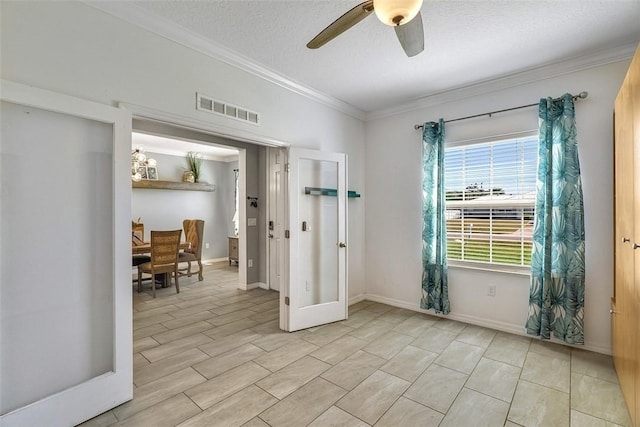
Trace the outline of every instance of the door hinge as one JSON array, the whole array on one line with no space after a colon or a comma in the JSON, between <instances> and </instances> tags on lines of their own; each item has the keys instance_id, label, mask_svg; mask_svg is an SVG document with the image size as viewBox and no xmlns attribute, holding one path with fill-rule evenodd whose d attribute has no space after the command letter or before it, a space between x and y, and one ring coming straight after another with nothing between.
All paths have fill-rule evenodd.
<instances>
[{"instance_id":1,"label":"door hinge","mask_svg":"<svg viewBox=\"0 0 640 427\"><path fill-rule=\"evenodd\" d=\"M285 173L286 172L290 172L290 162L289 164L288 162L284 164Z\"/></svg>"},{"instance_id":2,"label":"door hinge","mask_svg":"<svg viewBox=\"0 0 640 427\"><path fill-rule=\"evenodd\" d=\"M290 300L288 296L286 296L285 299L285 305L289 306L290 304Z\"/></svg>"},{"instance_id":3,"label":"door hinge","mask_svg":"<svg viewBox=\"0 0 640 427\"><path fill-rule=\"evenodd\" d=\"M289 230L285 230L285 238L289 239L290 237L290 232Z\"/></svg>"}]
</instances>

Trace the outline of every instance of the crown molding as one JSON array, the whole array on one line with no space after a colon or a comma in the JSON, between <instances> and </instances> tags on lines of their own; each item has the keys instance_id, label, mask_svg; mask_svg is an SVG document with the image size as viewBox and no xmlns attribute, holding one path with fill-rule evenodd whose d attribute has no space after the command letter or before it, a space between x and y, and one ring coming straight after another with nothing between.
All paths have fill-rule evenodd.
<instances>
[{"instance_id":1,"label":"crown molding","mask_svg":"<svg viewBox=\"0 0 640 427\"><path fill-rule=\"evenodd\" d=\"M310 99L360 120L364 120L366 116L365 112L341 100L292 80L291 79L217 43L161 17L154 15L138 6L126 1L100 1L84 0L85 4L95 8L182 45L270 82L292 92Z\"/></svg>"},{"instance_id":2,"label":"crown molding","mask_svg":"<svg viewBox=\"0 0 640 427\"><path fill-rule=\"evenodd\" d=\"M158 35L277 85L292 92L363 121L371 121L430 107L436 105L494 92L621 61L631 59L637 47L636 42L593 52L511 74L503 75L489 80L479 81L437 93L421 96L411 101L388 108L366 112L334 97L294 81L287 77L227 48L149 12L129 2L82 0L88 5Z\"/></svg>"},{"instance_id":3,"label":"crown molding","mask_svg":"<svg viewBox=\"0 0 640 427\"><path fill-rule=\"evenodd\" d=\"M492 79L462 86L442 92L417 98L412 101L389 108L373 111L366 114L366 121L380 119L467 98L490 93L552 78L613 63L631 59L637 47L637 43L630 43L612 48L599 50L590 54L573 57L563 61L547 64L516 73L505 75Z\"/></svg>"}]
</instances>

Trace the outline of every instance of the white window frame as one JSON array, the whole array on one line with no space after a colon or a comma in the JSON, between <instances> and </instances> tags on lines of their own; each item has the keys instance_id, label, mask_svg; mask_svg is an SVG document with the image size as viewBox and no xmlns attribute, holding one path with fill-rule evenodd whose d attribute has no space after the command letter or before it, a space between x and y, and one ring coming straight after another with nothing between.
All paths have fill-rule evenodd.
<instances>
[{"instance_id":1,"label":"white window frame","mask_svg":"<svg viewBox=\"0 0 640 427\"><path fill-rule=\"evenodd\" d=\"M520 265L506 264L495 262L460 260L448 258L447 262L450 267L478 270L500 272L524 275L530 275L530 265ZM445 145L445 158L446 156L446 150L454 148L469 147L476 145L492 143L498 143L518 139L533 138L538 138L538 129L508 134L477 138L449 143ZM490 201L446 201L446 209L457 208L535 208L535 200Z\"/></svg>"}]
</instances>

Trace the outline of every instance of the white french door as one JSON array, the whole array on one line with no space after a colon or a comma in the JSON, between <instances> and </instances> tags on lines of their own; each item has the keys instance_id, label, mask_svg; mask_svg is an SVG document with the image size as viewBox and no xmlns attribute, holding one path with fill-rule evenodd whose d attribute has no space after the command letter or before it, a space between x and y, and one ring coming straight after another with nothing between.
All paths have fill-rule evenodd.
<instances>
[{"instance_id":1,"label":"white french door","mask_svg":"<svg viewBox=\"0 0 640 427\"><path fill-rule=\"evenodd\" d=\"M131 115L124 110L2 80L0 88L0 285L0 426L65 426L78 424L132 398L132 308L130 276L130 159Z\"/></svg>"},{"instance_id":2,"label":"white french door","mask_svg":"<svg viewBox=\"0 0 640 427\"><path fill-rule=\"evenodd\" d=\"M289 241L288 250L289 270L286 291L281 293L281 328L290 331L298 330L346 319L347 315L347 248L346 222L347 216L346 191L346 155L339 153L328 153L291 147L288 154L289 168L288 192L289 196Z\"/></svg>"}]
</instances>

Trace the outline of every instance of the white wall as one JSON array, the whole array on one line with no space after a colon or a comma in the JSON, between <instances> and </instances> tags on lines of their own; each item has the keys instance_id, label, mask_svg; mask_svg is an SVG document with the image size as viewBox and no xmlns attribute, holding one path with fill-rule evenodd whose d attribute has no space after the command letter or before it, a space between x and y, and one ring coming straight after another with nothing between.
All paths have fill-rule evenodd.
<instances>
[{"instance_id":1,"label":"white wall","mask_svg":"<svg viewBox=\"0 0 640 427\"><path fill-rule=\"evenodd\" d=\"M254 134L258 137L266 137L301 147L346 153L349 157L349 187L364 193L364 123L359 120L214 59L125 22L85 4L72 2L1 2L0 57L2 78L112 105L122 102L141 106ZM364 293L364 198L350 204L349 237L349 280L351 297ZM200 92L261 113L261 126L255 126L195 110L195 92Z\"/></svg>"},{"instance_id":2,"label":"white wall","mask_svg":"<svg viewBox=\"0 0 640 427\"><path fill-rule=\"evenodd\" d=\"M610 353L610 320L609 309L613 278L612 255L613 248L612 149L612 120L613 102L630 62L624 61L545 80L451 102L369 122L366 128L366 261L367 298L418 310L421 291L421 132L414 130L414 125L443 118L449 119L533 103L543 97L588 91L588 99L576 103L579 152L584 192L586 244L585 347L600 352ZM528 307L528 276L449 267L449 286L451 305L451 318L517 333L523 333ZM499 135L537 128L537 107L502 114L446 124L446 141L451 142L486 136ZM486 296L489 283L497 286L496 297Z\"/></svg>"},{"instance_id":3,"label":"white wall","mask_svg":"<svg viewBox=\"0 0 640 427\"><path fill-rule=\"evenodd\" d=\"M228 254L228 245L229 227L232 231L234 177L226 162L203 160L201 181L215 185L215 190L210 192L145 189L132 189L132 221L140 218L145 226L145 241L150 240L150 230L182 229L183 219L201 219L205 221L202 254L202 260L226 258ZM154 153L147 151L147 157L157 160L159 180L182 181L182 174L187 166L185 157ZM209 248L205 247L209 242Z\"/></svg>"}]
</instances>

